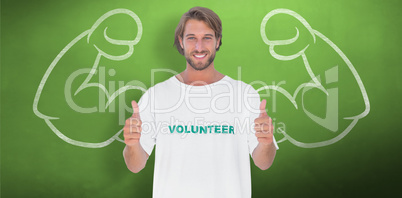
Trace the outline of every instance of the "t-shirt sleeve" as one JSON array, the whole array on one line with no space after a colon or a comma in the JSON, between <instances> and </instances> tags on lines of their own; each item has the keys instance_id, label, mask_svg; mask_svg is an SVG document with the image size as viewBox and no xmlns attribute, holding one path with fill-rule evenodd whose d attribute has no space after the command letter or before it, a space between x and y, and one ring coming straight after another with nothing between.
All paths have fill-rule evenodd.
<instances>
[{"instance_id":1,"label":"t-shirt sleeve","mask_svg":"<svg viewBox=\"0 0 402 198\"><path fill-rule=\"evenodd\" d=\"M246 109L248 109L250 121L249 119L250 125L250 133L247 134L249 150L251 157L253 152L256 147L257 147L259 142L258 141L256 135L255 137L254 120L259 117L260 111L259 109L261 101L258 92L250 85L249 84L246 88L245 93ZM279 149L279 148L275 139L275 137L273 137L273 142L277 150ZM267 104L268 106L268 102L267 100Z\"/></svg>"},{"instance_id":2,"label":"t-shirt sleeve","mask_svg":"<svg viewBox=\"0 0 402 198\"><path fill-rule=\"evenodd\" d=\"M139 101L138 106L139 104L139 110L140 118L142 122L142 130L140 140L140 144L144 150L145 150L148 155L151 155L153 149L156 142L156 134L155 116L153 112L152 111L152 106L155 100L151 100L152 96L151 97L152 93L151 89L147 91L143 94L143 95Z\"/></svg>"}]
</instances>

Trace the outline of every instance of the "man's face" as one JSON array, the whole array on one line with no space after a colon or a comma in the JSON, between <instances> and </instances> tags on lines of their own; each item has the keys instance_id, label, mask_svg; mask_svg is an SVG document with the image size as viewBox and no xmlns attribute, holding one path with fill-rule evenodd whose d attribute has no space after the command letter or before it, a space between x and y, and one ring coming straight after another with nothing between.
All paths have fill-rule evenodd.
<instances>
[{"instance_id":1,"label":"man's face","mask_svg":"<svg viewBox=\"0 0 402 198\"><path fill-rule=\"evenodd\" d=\"M183 35L183 39L179 38L181 45L184 51L184 55L187 61L190 65L192 67L196 70L202 70L208 67L213 62L216 53L216 49L219 45L220 40L216 38L213 30L203 21L191 19L186 22Z\"/></svg>"}]
</instances>

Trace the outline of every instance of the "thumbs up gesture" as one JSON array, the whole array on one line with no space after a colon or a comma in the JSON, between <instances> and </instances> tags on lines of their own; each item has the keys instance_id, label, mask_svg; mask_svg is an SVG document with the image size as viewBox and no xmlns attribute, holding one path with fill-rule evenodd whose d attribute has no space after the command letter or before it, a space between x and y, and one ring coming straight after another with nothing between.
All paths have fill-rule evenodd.
<instances>
[{"instance_id":1,"label":"thumbs up gesture","mask_svg":"<svg viewBox=\"0 0 402 198\"><path fill-rule=\"evenodd\" d=\"M142 124L139 113L139 108L137 103L135 102L137 101L132 101L132 103L133 113L131 117L126 120L124 128L124 141L127 146L131 146L139 143L139 141L141 134L142 129L141 126Z\"/></svg>"},{"instance_id":2,"label":"thumbs up gesture","mask_svg":"<svg viewBox=\"0 0 402 198\"><path fill-rule=\"evenodd\" d=\"M255 134L260 144L267 145L271 144L273 141L273 133L274 129L272 124L272 120L267 114L265 110L266 106L266 101L265 99L261 102L260 107L260 113L259 117L254 120L255 127L254 128L256 132Z\"/></svg>"}]
</instances>

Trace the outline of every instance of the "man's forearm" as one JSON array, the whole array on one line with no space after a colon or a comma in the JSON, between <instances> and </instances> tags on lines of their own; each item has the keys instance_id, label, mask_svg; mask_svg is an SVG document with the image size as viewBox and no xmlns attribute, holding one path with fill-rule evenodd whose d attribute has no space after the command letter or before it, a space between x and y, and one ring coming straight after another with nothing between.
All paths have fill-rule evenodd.
<instances>
[{"instance_id":1,"label":"man's forearm","mask_svg":"<svg viewBox=\"0 0 402 198\"><path fill-rule=\"evenodd\" d=\"M276 152L276 148L273 142L270 144L266 145L259 143L255 149L254 150L252 156L254 162L256 166L260 168L261 170L265 170L269 168L272 164L274 160Z\"/></svg>"},{"instance_id":2,"label":"man's forearm","mask_svg":"<svg viewBox=\"0 0 402 198\"><path fill-rule=\"evenodd\" d=\"M127 144L123 151L123 155L128 169L133 172L136 173L137 173L142 170L145 166L146 162L148 158L148 155L141 146L139 142L138 144L130 145L129 147Z\"/></svg>"}]
</instances>

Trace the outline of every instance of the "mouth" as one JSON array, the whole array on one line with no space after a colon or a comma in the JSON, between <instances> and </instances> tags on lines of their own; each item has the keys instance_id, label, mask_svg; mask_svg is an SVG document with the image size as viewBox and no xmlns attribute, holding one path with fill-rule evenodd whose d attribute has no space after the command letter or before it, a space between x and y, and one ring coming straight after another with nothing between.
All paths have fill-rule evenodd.
<instances>
[{"instance_id":1,"label":"mouth","mask_svg":"<svg viewBox=\"0 0 402 198\"><path fill-rule=\"evenodd\" d=\"M200 60L206 57L207 54L206 53L204 54L194 54L193 57L195 57L195 58Z\"/></svg>"}]
</instances>

